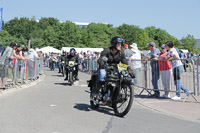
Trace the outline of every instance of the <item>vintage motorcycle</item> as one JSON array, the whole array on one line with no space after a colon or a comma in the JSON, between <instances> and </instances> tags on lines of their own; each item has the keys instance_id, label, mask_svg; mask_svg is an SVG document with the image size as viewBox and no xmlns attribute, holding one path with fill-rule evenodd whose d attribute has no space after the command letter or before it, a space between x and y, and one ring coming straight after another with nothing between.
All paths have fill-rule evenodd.
<instances>
[{"instance_id":1,"label":"vintage motorcycle","mask_svg":"<svg viewBox=\"0 0 200 133\"><path fill-rule=\"evenodd\" d=\"M132 83L132 79L127 71L128 65L120 63L118 65L114 64L106 67L106 76L105 83L102 84L102 83L98 81L98 76L97 71L94 71L91 77L91 80L88 81L88 87L90 87L90 101L91 107L95 109L99 107L100 105L104 106L108 106L113 108L116 116L122 117L126 115L129 111L131 108L133 101L134 95L134 87Z\"/></svg>"},{"instance_id":2,"label":"vintage motorcycle","mask_svg":"<svg viewBox=\"0 0 200 133\"><path fill-rule=\"evenodd\" d=\"M74 62L76 61L69 61L67 68L68 70L68 82L70 86L72 86L75 80L75 65L76 65L78 64Z\"/></svg>"}]
</instances>

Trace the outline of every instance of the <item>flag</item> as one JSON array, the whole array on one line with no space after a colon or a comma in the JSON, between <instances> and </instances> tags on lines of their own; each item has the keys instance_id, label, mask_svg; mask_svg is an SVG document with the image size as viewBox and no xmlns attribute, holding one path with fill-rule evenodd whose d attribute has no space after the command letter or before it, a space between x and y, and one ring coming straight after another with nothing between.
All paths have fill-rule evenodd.
<instances>
[{"instance_id":1,"label":"flag","mask_svg":"<svg viewBox=\"0 0 200 133\"><path fill-rule=\"evenodd\" d=\"M30 39L28 42L28 52L30 50L31 44L30 45L31 41Z\"/></svg>"},{"instance_id":2,"label":"flag","mask_svg":"<svg viewBox=\"0 0 200 133\"><path fill-rule=\"evenodd\" d=\"M3 19L3 8L0 8L0 31L1 31Z\"/></svg>"}]
</instances>

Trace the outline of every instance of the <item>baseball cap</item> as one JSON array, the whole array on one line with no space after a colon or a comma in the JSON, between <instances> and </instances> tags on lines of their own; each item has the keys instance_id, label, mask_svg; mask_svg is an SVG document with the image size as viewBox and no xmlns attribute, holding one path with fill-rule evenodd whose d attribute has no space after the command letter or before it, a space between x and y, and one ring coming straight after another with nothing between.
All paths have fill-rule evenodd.
<instances>
[{"instance_id":1,"label":"baseball cap","mask_svg":"<svg viewBox=\"0 0 200 133\"><path fill-rule=\"evenodd\" d=\"M166 44L162 44L161 48L164 48L162 49L166 48L165 45Z\"/></svg>"},{"instance_id":2,"label":"baseball cap","mask_svg":"<svg viewBox=\"0 0 200 133\"><path fill-rule=\"evenodd\" d=\"M151 42L147 45L150 46L155 47L157 45L153 42Z\"/></svg>"},{"instance_id":3,"label":"baseball cap","mask_svg":"<svg viewBox=\"0 0 200 133\"><path fill-rule=\"evenodd\" d=\"M128 44L124 44L124 47L128 46Z\"/></svg>"}]
</instances>

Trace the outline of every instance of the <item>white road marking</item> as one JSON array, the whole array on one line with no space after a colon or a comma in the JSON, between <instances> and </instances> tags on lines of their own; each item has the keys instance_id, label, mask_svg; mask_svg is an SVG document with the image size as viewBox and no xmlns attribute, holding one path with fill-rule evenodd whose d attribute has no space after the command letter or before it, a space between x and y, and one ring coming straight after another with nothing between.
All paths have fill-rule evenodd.
<instances>
[{"instance_id":1,"label":"white road marking","mask_svg":"<svg viewBox=\"0 0 200 133\"><path fill-rule=\"evenodd\" d=\"M54 107L58 106L53 104L51 105L50 106L50 107Z\"/></svg>"},{"instance_id":2,"label":"white road marking","mask_svg":"<svg viewBox=\"0 0 200 133\"><path fill-rule=\"evenodd\" d=\"M143 102L146 103L166 103L170 101L150 101L148 102Z\"/></svg>"}]
</instances>

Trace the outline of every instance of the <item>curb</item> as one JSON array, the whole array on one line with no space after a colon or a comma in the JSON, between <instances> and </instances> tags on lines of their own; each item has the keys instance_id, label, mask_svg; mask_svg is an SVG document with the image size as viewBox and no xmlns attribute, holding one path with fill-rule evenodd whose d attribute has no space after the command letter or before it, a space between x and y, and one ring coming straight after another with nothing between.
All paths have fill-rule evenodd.
<instances>
[{"instance_id":1,"label":"curb","mask_svg":"<svg viewBox=\"0 0 200 133\"><path fill-rule=\"evenodd\" d=\"M5 90L2 90L0 94L0 97L6 95L11 94L13 92L24 89L31 87L39 83L45 79L46 77L46 75L44 74L40 76L39 79L36 80L29 83L23 84L22 83L21 87L11 87Z\"/></svg>"},{"instance_id":2,"label":"curb","mask_svg":"<svg viewBox=\"0 0 200 133\"><path fill-rule=\"evenodd\" d=\"M138 105L142 107L150 110L153 111L166 115L177 118L184 120L185 120L198 123L200 124L200 120L198 120L186 117L173 113L165 111L166 110L159 109L146 104L138 100L137 101L135 97L134 100Z\"/></svg>"}]
</instances>

